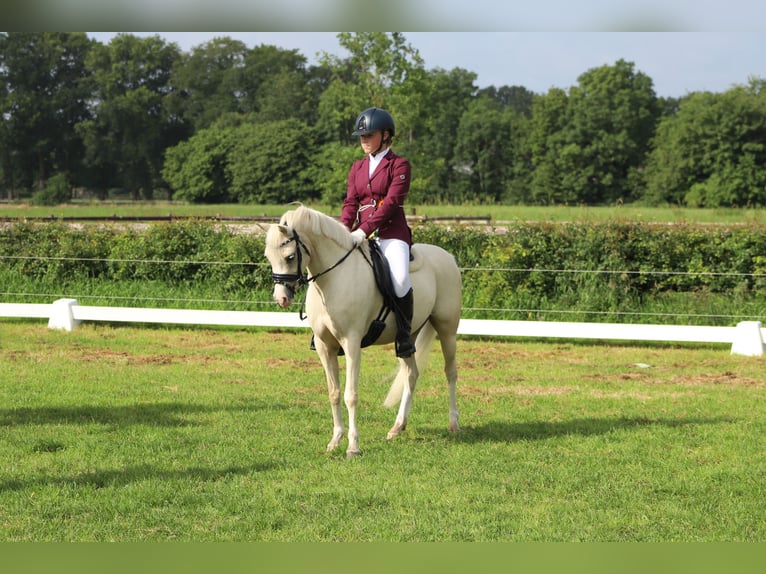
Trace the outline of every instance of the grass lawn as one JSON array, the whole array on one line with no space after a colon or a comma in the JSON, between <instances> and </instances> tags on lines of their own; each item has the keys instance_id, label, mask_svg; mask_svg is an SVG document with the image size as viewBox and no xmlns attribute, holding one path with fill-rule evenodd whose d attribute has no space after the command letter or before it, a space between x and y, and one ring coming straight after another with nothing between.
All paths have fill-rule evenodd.
<instances>
[{"instance_id":1,"label":"grass lawn","mask_svg":"<svg viewBox=\"0 0 766 574\"><path fill-rule=\"evenodd\" d=\"M407 211L409 215L432 217L487 217L493 222L538 221L565 222L570 221L591 222L616 220L667 223L766 223L766 209L711 208L707 209L672 207L648 207L633 205L607 206L527 206L505 205L407 205ZM75 203L57 206L32 206L21 203L10 203L0 204L0 218L47 217L57 218L66 217L165 217L170 215L177 217L251 217L261 216L277 217L292 207L287 205L242 205L238 204L200 205L157 201L153 202L95 202ZM318 204L310 206L329 214L340 215L340 206Z\"/></svg>"},{"instance_id":2,"label":"grass lawn","mask_svg":"<svg viewBox=\"0 0 766 574\"><path fill-rule=\"evenodd\" d=\"M461 434L447 433L448 403L438 352L419 382L408 429L393 442L384 439L396 413L381 406L394 359L391 347L365 349L360 394L361 457L347 462L344 443L336 454L323 452L332 430L323 374L305 331L150 328L84 324L71 333L51 331L41 322L4 320L0 330L0 541L762 541L766 536L764 513L766 470L763 359L730 355L728 346L596 344L462 338L459 347Z\"/></svg>"}]
</instances>

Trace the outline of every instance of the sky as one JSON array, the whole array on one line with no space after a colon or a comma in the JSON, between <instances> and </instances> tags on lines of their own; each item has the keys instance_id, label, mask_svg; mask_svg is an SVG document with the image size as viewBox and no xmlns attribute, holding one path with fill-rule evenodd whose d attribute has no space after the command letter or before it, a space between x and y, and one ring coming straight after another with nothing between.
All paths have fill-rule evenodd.
<instances>
[{"instance_id":1,"label":"sky","mask_svg":"<svg viewBox=\"0 0 766 574\"><path fill-rule=\"evenodd\" d=\"M454 32L403 32L407 43L417 50L429 70L462 68L476 74L478 87L522 86L536 93L544 93L553 87L566 89L577 84L579 75L593 68L613 64L620 58L633 63L635 71L644 73L653 80L656 94L662 97L680 97L690 92L703 91L722 92L738 84L747 84L751 77L766 79L766 32L750 31L658 31L647 32L603 31L546 31L538 32L458 31ZM143 32L130 32L142 36L157 34L187 52L216 37L227 36L243 41L249 48L264 44L298 50L311 64L316 63L319 54L324 52L344 57L349 55L339 44L336 32ZM115 32L88 32L89 36L107 44Z\"/></svg>"}]
</instances>

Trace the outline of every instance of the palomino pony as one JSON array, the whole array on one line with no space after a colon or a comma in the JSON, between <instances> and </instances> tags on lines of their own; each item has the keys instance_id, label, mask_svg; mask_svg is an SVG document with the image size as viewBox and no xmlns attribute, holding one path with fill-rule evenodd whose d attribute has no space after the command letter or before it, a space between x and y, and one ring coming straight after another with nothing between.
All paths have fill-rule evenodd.
<instances>
[{"instance_id":1,"label":"palomino pony","mask_svg":"<svg viewBox=\"0 0 766 574\"><path fill-rule=\"evenodd\" d=\"M382 309L383 299L375 281L367 242L356 249L346 227L334 218L302 205L283 214L279 223L271 225L266 234L265 255L271 264L274 282L274 299L284 309L292 303L296 289L303 284L308 284L305 304L306 314L315 339L315 346L325 372L333 419L333 435L327 446L328 452L338 447L345 432L341 408L338 352L343 347L346 364L344 399L348 413L348 457L361 454L356 416L358 379L360 372L362 339ZM414 293L413 332L417 352L412 357L399 359L399 369L384 404L390 406L400 403L394 424L386 438L391 439L405 429L417 378L426 361L434 340L438 335L445 362L445 372L449 388L449 431L459 431L456 397L457 368L456 363L456 335L461 313L462 295L461 275L453 256L438 246L426 244L416 244L412 246L411 278ZM374 344L386 344L394 341L396 329L393 313L389 313L385 327ZM310 274L304 278L304 269Z\"/></svg>"}]
</instances>

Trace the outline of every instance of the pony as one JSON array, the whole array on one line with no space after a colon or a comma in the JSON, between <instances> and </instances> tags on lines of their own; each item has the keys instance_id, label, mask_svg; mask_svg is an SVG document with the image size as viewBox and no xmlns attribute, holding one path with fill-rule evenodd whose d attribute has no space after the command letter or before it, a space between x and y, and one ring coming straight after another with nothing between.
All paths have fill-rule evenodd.
<instances>
[{"instance_id":1,"label":"pony","mask_svg":"<svg viewBox=\"0 0 766 574\"><path fill-rule=\"evenodd\" d=\"M348 416L348 444L346 454L348 458L361 454L357 424L358 384L361 362L363 340L373 322L378 321L380 334L372 344L382 345L394 342L396 329L393 312L380 321L384 300L375 280L368 240L355 247L349 230L337 219L302 205L284 213L279 222L268 226L265 238L265 255L271 265L274 284L273 298L284 309L292 304L298 287L308 285L304 302L305 314L314 336L314 344L325 374L333 420L333 435L327 446L328 452L338 448L345 433L341 404L338 356L342 347L346 365L345 386L343 396ZM449 390L449 431L459 431L456 391L457 378L456 343L462 304L462 281L460 271L453 256L440 246L419 243L412 246L410 270L414 296L412 333L417 352L410 357L398 359L399 366L384 403L388 407L399 406L395 421L385 438L392 439L405 430L417 379L427 360L434 341L438 337L445 363L444 368Z\"/></svg>"}]
</instances>

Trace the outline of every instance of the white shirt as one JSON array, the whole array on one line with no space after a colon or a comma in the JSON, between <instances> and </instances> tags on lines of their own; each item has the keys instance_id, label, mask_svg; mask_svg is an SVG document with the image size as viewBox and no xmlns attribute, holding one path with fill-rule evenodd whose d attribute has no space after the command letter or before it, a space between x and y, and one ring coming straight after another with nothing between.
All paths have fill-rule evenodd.
<instances>
[{"instance_id":1,"label":"white shirt","mask_svg":"<svg viewBox=\"0 0 766 574\"><path fill-rule=\"evenodd\" d=\"M375 170L383 158L390 150L390 148L386 148L385 150L379 153L374 157L371 153L369 156L369 171L368 176L371 178Z\"/></svg>"}]
</instances>

